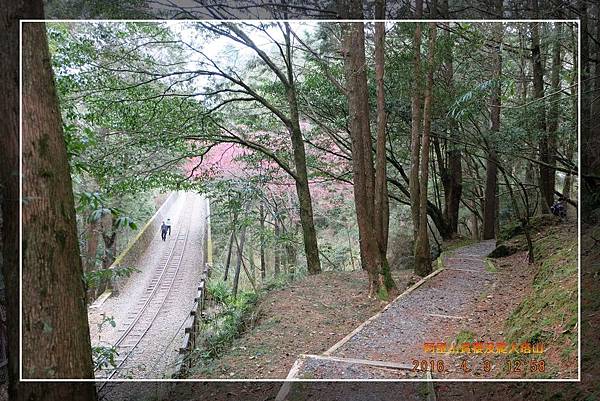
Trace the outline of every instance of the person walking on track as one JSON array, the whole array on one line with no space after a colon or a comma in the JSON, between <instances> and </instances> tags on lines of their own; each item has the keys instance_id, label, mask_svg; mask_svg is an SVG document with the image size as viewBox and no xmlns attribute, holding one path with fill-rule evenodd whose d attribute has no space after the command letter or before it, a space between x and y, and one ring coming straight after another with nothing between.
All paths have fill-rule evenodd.
<instances>
[{"instance_id":1,"label":"person walking on track","mask_svg":"<svg viewBox=\"0 0 600 401\"><path fill-rule=\"evenodd\" d=\"M161 237L164 242L166 239L167 232L171 230L170 229L168 225L163 221L161 227Z\"/></svg>"}]
</instances>

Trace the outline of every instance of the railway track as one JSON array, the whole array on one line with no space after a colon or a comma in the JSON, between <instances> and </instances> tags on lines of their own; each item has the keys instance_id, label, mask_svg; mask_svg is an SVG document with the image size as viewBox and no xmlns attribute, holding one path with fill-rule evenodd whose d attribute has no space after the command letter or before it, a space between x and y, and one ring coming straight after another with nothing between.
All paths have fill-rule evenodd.
<instances>
[{"instance_id":1,"label":"railway track","mask_svg":"<svg viewBox=\"0 0 600 401\"><path fill-rule=\"evenodd\" d=\"M138 348L142 340L149 331L166 302L173 287L183 259L191 225L191 219L185 219L183 212L178 219L178 230L167 253L163 254L159 266L154 273L150 282L125 323L123 328L119 330L121 334L113 345L117 351L117 356L114 360L114 365L105 366L108 358L102 358L96 363L95 376L96 380L109 380L115 378L127 378L124 374L127 367L127 363ZM106 385L106 381L100 386L100 390Z\"/></svg>"}]
</instances>

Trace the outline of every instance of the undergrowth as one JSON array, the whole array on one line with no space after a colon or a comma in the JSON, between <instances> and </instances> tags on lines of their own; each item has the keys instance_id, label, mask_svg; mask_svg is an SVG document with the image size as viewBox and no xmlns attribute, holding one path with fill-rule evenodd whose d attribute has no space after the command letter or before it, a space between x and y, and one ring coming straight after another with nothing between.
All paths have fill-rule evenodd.
<instances>
[{"instance_id":1,"label":"undergrowth","mask_svg":"<svg viewBox=\"0 0 600 401\"><path fill-rule=\"evenodd\" d=\"M578 293L577 244L577 237L570 234L564 227L554 226L546 229L543 235L539 236L534 243L534 252L538 269L533 280L533 290L512 313L506 323L508 341L518 342L543 343L546 348L551 343L561 350L561 358L565 360L571 358L577 351Z\"/></svg>"},{"instance_id":2,"label":"undergrowth","mask_svg":"<svg viewBox=\"0 0 600 401\"><path fill-rule=\"evenodd\" d=\"M208 294L215 306L216 313L210 315L202 321L197 341L200 345L195 351L196 355L202 359L214 359L241 333L252 323L256 304L258 299L258 295L252 292L241 292L235 298L230 290L224 282L211 283L207 287Z\"/></svg>"},{"instance_id":3,"label":"undergrowth","mask_svg":"<svg viewBox=\"0 0 600 401\"><path fill-rule=\"evenodd\" d=\"M196 340L197 346L190 355L193 367L189 374L210 369L211 361L218 358L241 334L254 326L258 318L257 301L264 292L282 289L288 286L291 281L298 278L298 273L293 277L284 273L265 281L258 293L250 291L242 291L234 298L231 289L226 282L220 280L216 281L209 281L207 285L207 294L212 302L213 313L203 319L200 324Z\"/></svg>"},{"instance_id":4,"label":"undergrowth","mask_svg":"<svg viewBox=\"0 0 600 401\"><path fill-rule=\"evenodd\" d=\"M465 343L469 343L475 341L476 336L473 332L466 330L461 330L457 335L456 340L456 344L459 345Z\"/></svg>"}]
</instances>

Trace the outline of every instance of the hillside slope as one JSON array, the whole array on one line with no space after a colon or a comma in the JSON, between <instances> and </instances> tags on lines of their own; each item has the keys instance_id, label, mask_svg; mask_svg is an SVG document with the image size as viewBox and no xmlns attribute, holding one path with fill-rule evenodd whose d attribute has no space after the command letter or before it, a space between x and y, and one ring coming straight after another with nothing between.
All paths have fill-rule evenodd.
<instances>
[{"instance_id":1,"label":"hillside slope","mask_svg":"<svg viewBox=\"0 0 600 401\"><path fill-rule=\"evenodd\" d=\"M190 378L230 378L234 379L273 378L285 378L299 353L307 353L318 354L329 348L357 326L385 306L383 302L367 298L367 279L365 270L352 272L325 272L312 276L308 276L293 282L281 289L268 291L261 296L257 306L258 321L229 347L219 358L210 360L198 359L190 372ZM402 290L417 280L409 270L393 271L398 287Z\"/></svg>"}]
</instances>

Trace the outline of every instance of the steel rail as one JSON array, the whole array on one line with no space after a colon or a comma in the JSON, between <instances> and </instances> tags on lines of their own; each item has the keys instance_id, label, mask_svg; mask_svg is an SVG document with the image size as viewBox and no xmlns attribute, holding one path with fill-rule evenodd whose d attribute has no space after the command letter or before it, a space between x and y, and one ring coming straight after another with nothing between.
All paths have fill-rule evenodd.
<instances>
[{"instance_id":1,"label":"steel rail","mask_svg":"<svg viewBox=\"0 0 600 401\"><path fill-rule=\"evenodd\" d=\"M105 378L97 378L105 382L100 386L99 391L107 384L110 379L116 375L148 332L152 326L170 295L174 283L180 268L185 252L191 226L191 219L187 219L187 224L185 224L185 228L180 225L174 244L169 253L167 260L163 266L159 277L147 299L137 313L134 319L129 325L122 335L116 341L113 346L118 347L127 339L129 335L140 321L143 315L147 312L151 312L152 317L143 329L140 336L132 346L128 346L129 350L125 354L123 359L114 367L110 369L110 374ZM156 307L156 312L152 315L152 309L149 308L150 303L155 300L155 296L160 289L166 290L164 297ZM165 275L168 271L174 269L171 279L166 287L164 281ZM177 256L175 254L176 249L182 243L181 254ZM95 371L109 370L97 367ZM176 258L176 264L172 265L174 255ZM180 216L179 221L184 220L184 216ZM182 231L184 231L184 237L180 238ZM193 204L189 211L193 211L194 208Z\"/></svg>"}]
</instances>

